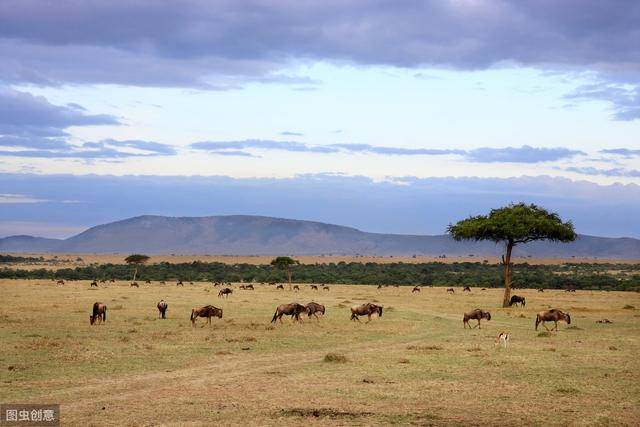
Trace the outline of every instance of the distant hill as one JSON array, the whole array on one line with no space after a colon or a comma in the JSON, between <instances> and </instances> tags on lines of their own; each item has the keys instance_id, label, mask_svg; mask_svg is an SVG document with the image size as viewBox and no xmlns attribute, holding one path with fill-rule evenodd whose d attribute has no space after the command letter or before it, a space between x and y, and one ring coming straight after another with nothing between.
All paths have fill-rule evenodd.
<instances>
[{"instance_id":1,"label":"distant hill","mask_svg":"<svg viewBox=\"0 0 640 427\"><path fill-rule=\"evenodd\" d=\"M446 235L429 236L384 234L363 232L353 228L317 222L254 216L230 216L186 217L141 216L93 227L79 234L64 240L42 238L27 236L13 236L0 239L0 252L126 253L140 252L150 254L271 255L285 254L304 255L332 254L337 255L422 255L435 256L443 254L452 256L473 254L477 256L494 256L502 253L502 247L489 242L456 242ZM576 241L568 244L538 242L522 245L515 250L517 256L555 257L640 258L640 240L632 238L609 238L580 235Z\"/></svg>"}]
</instances>

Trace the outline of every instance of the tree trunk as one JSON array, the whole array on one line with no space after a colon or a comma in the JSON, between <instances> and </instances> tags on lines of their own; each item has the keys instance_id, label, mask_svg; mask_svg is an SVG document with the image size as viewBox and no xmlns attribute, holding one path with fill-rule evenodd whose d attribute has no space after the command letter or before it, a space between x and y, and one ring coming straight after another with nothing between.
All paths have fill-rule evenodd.
<instances>
[{"instance_id":1,"label":"tree trunk","mask_svg":"<svg viewBox=\"0 0 640 427\"><path fill-rule=\"evenodd\" d=\"M287 273L289 286L289 290L292 290L292 273L290 269L287 269Z\"/></svg>"},{"instance_id":2,"label":"tree trunk","mask_svg":"<svg viewBox=\"0 0 640 427\"><path fill-rule=\"evenodd\" d=\"M513 242L507 242L506 256L502 256L504 281L505 285L505 290L503 298L503 307L508 307L511 296L512 272L511 257L514 244Z\"/></svg>"},{"instance_id":3,"label":"tree trunk","mask_svg":"<svg viewBox=\"0 0 640 427\"><path fill-rule=\"evenodd\" d=\"M134 271L133 280L135 282L137 276L138 270L138 266L136 266Z\"/></svg>"}]
</instances>

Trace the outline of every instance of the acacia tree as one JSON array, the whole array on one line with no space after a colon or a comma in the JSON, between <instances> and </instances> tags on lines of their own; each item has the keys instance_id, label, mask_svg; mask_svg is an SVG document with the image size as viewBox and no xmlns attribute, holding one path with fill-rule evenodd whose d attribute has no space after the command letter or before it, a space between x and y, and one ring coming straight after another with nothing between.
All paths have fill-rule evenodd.
<instances>
[{"instance_id":1,"label":"acacia tree","mask_svg":"<svg viewBox=\"0 0 640 427\"><path fill-rule=\"evenodd\" d=\"M458 222L454 225L449 225L447 231L455 240L489 240L496 243L505 242L505 253L502 257L503 272L505 287L503 302L503 307L507 307L511 298L512 268L511 258L513 249L516 245L541 240L548 240L556 242L570 242L575 240L577 236L571 221L563 222L558 214L550 212L533 204L517 203L493 210L487 215L475 216Z\"/></svg>"},{"instance_id":2,"label":"acacia tree","mask_svg":"<svg viewBox=\"0 0 640 427\"><path fill-rule=\"evenodd\" d=\"M135 281L136 279L139 267L140 266L146 263L150 258L151 257L141 254L132 254L125 258L125 262L130 265L135 265L134 275L132 280Z\"/></svg>"},{"instance_id":3,"label":"acacia tree","mask_svg":"<svg viewBox=\"0 0 640 427\"><path fill-rule=\"evenodd\" d=\"M292 277L292 272L291 267L294 265L300 264L300 262L290 257L282 256L277 257L271 261L271 265L278 269L283 270L287 274L289 286L291 287Z\"/></svg>"}]
</instances>

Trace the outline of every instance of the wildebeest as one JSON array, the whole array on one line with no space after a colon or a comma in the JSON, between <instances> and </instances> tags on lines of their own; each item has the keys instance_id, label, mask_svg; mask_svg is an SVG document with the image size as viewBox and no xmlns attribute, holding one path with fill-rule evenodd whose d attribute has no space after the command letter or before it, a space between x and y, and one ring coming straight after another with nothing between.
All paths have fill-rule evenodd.
<instances>
[{"instance_id":1,"label":"wildebeest","mask_svg":"<svg viewBox=\"0 0 640 427\"><path fill-rule=\"evenodd\" d=\"M471 290L469 286L465 286L463 289L463 292L471 292Z\"/></svg>"},{"instance_id":2,"label":"wildebeest","mask_svg":"<svg viewBox=\"0 0 640 427\"><path fill-rule=\"evenodd\" d=\"M412 289L412 293L419 292L421 292L421 289L417 286L416 286Z\"/></svg>"},{"instance_id":3,"label":"wildebeest","mask_svg":"<svg viewBox=\"0 0 640 427\"><path fill-rule=\"evenodd\" d=\"M90 287L96 287L97 289L98 285L98 284L95 280L90 283Z\"/></svg>"},{"instance_id":4,"label":"wildebeest","mask_svg":"<svg viewBox=\"0 0 640 427\"><path fill-rule=\"evenodd\" d=\"M64 280L60 279L61 280L57 280L56 283L56 284L60 285L64 285L65 284Z\"/></svg>"},{"instance_id":5,"label":"wildebeest","mask_svg":"<svg viewBox=\"0 0 640 427\"><path fill-rule=\"evenodd\" d=\"M610 324L613 322L608 319L600 319L602 320L597 320L596 323L605 324Z\"/></svg>"},{"instance_id":6,"label":"wildebeest","mask_svg":"<svg viewBox=\"0 0 640 427\"><path fill-rule=\"evenodd\" d=\"M139 286L137 282L131 282L130 287L134 287L139 288Z\"/></svg>"},{"instance_id":7,"label":"wildebeest","mask_svg":"<svg viewBox=\"0 0 640 427\"><path fill-rule=\"evenodd\" d=\"M544 292L544 289L542 288L540 288L536 291L539 292Z\"/></svg>"},{"instance_id":8,"label":"wildebeest","mask_svg":"<svg viewBox=\"0 0 640 427\"><path fill-rule=\"evenodd\" d=\"M311 290L318 290L318 286L316 285L310 285Z\"/></svg>"},{"instance_id":9,"label":"wildebeest","mask_svg":"<svg viewBox=\"0 0 640 427\"><path fill-rule=\"evenodd\" d=\"M157 306L159 313L159 317L161 317L163 319L167 318L166 317L166 311L168 307L168 304L163 300L162 300L158 302Z\"/></svg>"},{"instance_id":10,"label":"wildebeest","mask_svg":"<svg viewBox=\"0 0 640 427\"><path fill-rule=\"evenodd\" d=\"M90 324L93 325L97 322L99 323L106 322L106 316L107 306L99 302L94 302L92 310L92 315L90 315Z\"/></svg>"},{"instance_id":11,"label":"wildebeest","mask_svg":"<svg viewBox=\"0 0 640 427\"><path fill-rule=\"evenodd\" d=\"M571 323L571 319L569 313L565 313L560 310L556 309L549 309L551 310L541 312L537 314L535 324L535 330L537 330L540 323L549 331L544 322L550 321L554 321L555 327L550 330L557 330L558 326L558 321L562 320L563 321L570 325Z\"/></svg>"},{"instance_id":12,"label":"wildebeest","mask_svg":"<svg viewBox=\"0 0 640 427\"><path fill-rule=\"evenodd\" d=\"M516 295L513 295L510 300L509 302L509 306L520 304L523 308L526 304L525 297L521 297Z\"/></svg>"},{"instance_id":13,"label":"wildebeest","mask_svg":"<svg viewBox=\"0 0 640 427\"><path fill-rule=\"evenodd\" d=\"M575 292L577 291L573 288L569 288L564 291L566 292Z\"/></svg>"},{"instance_id":14,"label":"wildebeest","mask_svg":"<svg viewBox=\"0 0 640 427\"><path fill-rule=\"evenodd\" d=\"M329 286L325 285L324 284L322 289L326 291L329 291L330 290Z\"/></svg>"},{"instance_id":15,"label":"wildebeest","mask_svg":"<svg viewBox=\"0 0 640 427\"><path fill-rule=\"evenodd\" d=\"M377 288L378 290L383 288L383 287L381 284L377 286Z\"/></svg>"},{"instance_id":16,"label":"wildebeest","mask_svg":"<svg viewBox=\"0 0 640 427\"><path fill-rule=\"evenodd\" d=\"M151 281L150 280L146 280L145 283L146 284L151 284Z\"/></svg>"},{"instance_id":17,"label":"wildebeest","mask_svg":"<svg viewBox=\"0 0 640 427\"><path fill-rule=\"evenodd\" d=\"M455 290L452 288L448 288L446 291L446 292L451 293L455 293Z\"/></svg>"},{"instance_id":18,"label":"wildebeest","mask_svg":"<svg viewBox=\"0 0 640 427\"><path fill-rule=\"evenodd\" d=\"M176 286L184 286L183 282L180 280L178 282L177 280Z\"/></svg>"},{"instance_id":19,"label":"wildebeest","mask_svg":"<svg viewBox=\"0 0 640 427\"><path fill-rule=\"evenodd\" d=\"M306 305L307 313L309 318L312 315L319 319L318 314L320 312L323 316L325 313L325 306L314 302L310 302L310 303Z\"/></svg>"},{"instance_id":20,"label":"wildebeest","mask_svg":"<svg viewBox=\"0 0 640 427\"><path fill-rule=\"evenodd\" d=\"M463 326L465 329L468 325L471 330L471 326L469 324L469 320L475 319L479 323L473 328L477 327L481 330L481 319L491 320L491 316L489 312L480 309L476 309L468 313L465 313L463 317Z\"/></svg>"},{"instance_id":21,"label":"wildebeest","mask_svg":"<svg viewBox=\"0 0 640 427\"><path fill-rule=\"evenodd\" d=\"M284 286L282 284L278 284L276 287L277 290L284 290Z\"/></svg>"},{"instance_id":22,"label":"wildebeest","mask_svg":"<svg viewBox=\"0 0 640 427\"><path fill-rule=\"evenodd\" d=\"M215 317L222 318L223 316L223 310L212 305L208 305L200 308L193 308L191 314L190 319L194 328L197 317L201 317L206 318L209 325L211 325L211 317Z\"/></svg>"},{"instance_id":23,"label":"wildebeest","mask_svg":"<svg viewBox=\"0 0 640 427\"><path fill-rule=\"evenodd\" d=\"M253 285L249 284L247 285L240 285L239 289L244 290L254 290L254 289Z\"/></svg>"},{"instance_id":24,"label":"wildebeest","mask_svg":"<svg viewBox=\"0 0 640 427\"><path fill-rule=\"evenodd\" d=\"M351 307L351 316L350 320L359 320L359 316L363 315L367 315L368 319L367 323L371 321L371 315L377 313L379 317L382 317L383 310L383 306L379 306L375 304L371 303L367 303L360 305L355 305Z\"/></svg>"},{"instance_id":25,"label":"wildebeest","mask_svg":"<svg viewBox=\"0 0 640 427\"><path fill-rule=\"evenodd\" d=\"M233 290L229 288L225 288L221 290L220 289L218 296L219 297L229 297L227 296L233 293Z\"/></svg>"},{"instance_id":26,"label":"wildebeest","mask_svg":"<svg viewBox=\"0 0 640 427\"><path fill-rule=\"evenodd\" d=\"M482 288L481 291L486 291L486 288Z\"/></svg>"},{"instance_id":27,"label":"wildebeest","mask_svg":"<svg viewBox=\"0 0 640 427\"><path fill-rule=\"evenodd\" d=\"M282 316L285 315L292 316L292 320L299 321L300 319L299 317L301 313L307 312L307 308L301 304L295 303L288 304L282 304L277 307L272 319L271 322L272 323L279 319L282 324Z\"/></svg>"},{"instance_id":28,"label":"wildebeest","mask_svg":"<svg viewBox=\"0 0 640 427\"><path fill-rule=\"evenodd\" d=\"M299 291L300 289L298 285L294 285L293 287L293 291Z\"/></svg>"}]
</instances>

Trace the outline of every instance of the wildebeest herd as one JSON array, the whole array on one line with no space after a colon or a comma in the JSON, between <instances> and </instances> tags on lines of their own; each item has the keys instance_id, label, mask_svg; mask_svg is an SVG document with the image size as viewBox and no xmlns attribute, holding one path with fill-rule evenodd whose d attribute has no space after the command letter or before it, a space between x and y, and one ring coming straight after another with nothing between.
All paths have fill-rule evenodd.
<instances>
[{"instance_id":1,"label":"wildebeest herd","mask_svg":"<svg viewBox=\"0 0 640 427\"><path fill-rule=\"evenodd\" d=\"M290 316L293 321L301 321L300 316L306 314L309 319L312 315L318 320L320 315L325 315L325 306L313 301L305 305L300 304L296 302L278 305L270 323L282 322L282 316ZM570 314L557 309L551 309L537 313L535 324L535 331L541 323L549 331L558 330L558 322L563 321L571 325ZM382 317L383 311L383 306L369 302L364 304L350 306L351 320L360 321L359 316L367 316L367 323L371 321L373 316ZM223 309L211 305L200 307L194 307L191 311L190 320L194 328L198 317L206 318L206 323L211 324L211 317L223 318ZM488 311L477 308L469 312L463 314L463 328L471 329L470 320L476 320L477 324L473 328L481 328L481 320L491 321L491 315ZM92 313L90 317L90 325L99 324L106 322L106 305L100 302L95 302L92 307ZM168 309L168 303L162 300L157 303L158 314L161 319L166 319L166 313ZM509 306L525 306L526 302L524 297L514 295L510 298ZM218 297L227 297L233 293L233 289L226 287L219 291ZM505 347L509 332L501 332L499 339ZM254 286L249 284L238 287L243 290L254 290ZM225 284L232 287L230 282L214 282L215 287ZM551 330L546 327L546 322L554 322L554 326ZM272 283L279 290L284 290L284 285ZM410 291L413 293L420 292L420 287L416 286ZM291 289L296 292L300 290L299 285L294 285ZM318 290L318 285L310 285L310 289ZM454 293L454 288L448 288L446 293ZM91 287L98 287L95 280L91 283ZM467 286L463 290L470 293L471 288ZM322 288L329 291L329 287L323 284ZM178 281L178 285L182 285L182 281ZM137 282L131 284L137 287ZM379 284L378 289L383 287Z\"/></svg>"}]
</instances>

